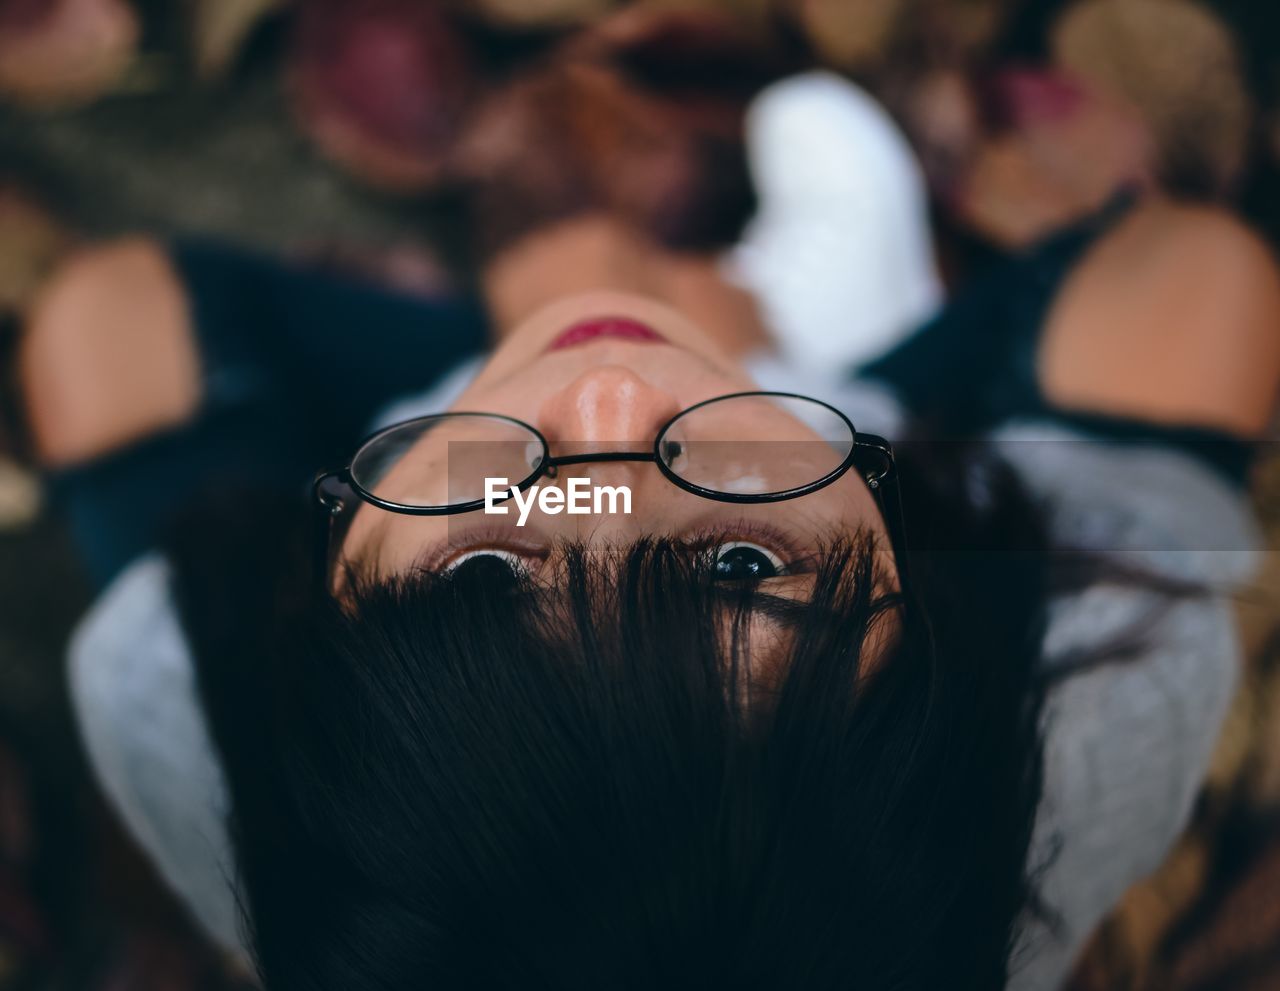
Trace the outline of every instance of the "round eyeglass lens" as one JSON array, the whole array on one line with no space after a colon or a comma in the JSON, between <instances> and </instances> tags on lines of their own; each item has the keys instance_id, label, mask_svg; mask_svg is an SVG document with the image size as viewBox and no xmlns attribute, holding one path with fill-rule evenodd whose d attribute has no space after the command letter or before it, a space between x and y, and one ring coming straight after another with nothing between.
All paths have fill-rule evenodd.
<instances>
[{"instance_id":1,"label":"round eyeglass lens","mask_svg":"<svg viewBox=\"0 0 1280 991\"><path fill-rule=\"evenodd\" d=\"M854 446L855 434L845 417L823 403L801 397L751 394L716 400L686 411L665 428L657 444L659 458L674 475L697 488L730 495L753 496L778 495L805 488L829 477L845 464Z\"/></svg>"},{"instance_id":2,"label":"round eyeglass lens","mask_svg":"<svg viewBox=\"0 0 1280 991\"><path fill-rule=\"evenodd\" d=\"M384 502L421 509L445 508L484 500L487 479L506 479L500 490L526 482L538 473L547 454L541 437L529 427L504 417L481 414L451 414L419 418L400 424L370 438L355 455L350 471L353 482L367 493Z\"/></svg>"}]
</instances>

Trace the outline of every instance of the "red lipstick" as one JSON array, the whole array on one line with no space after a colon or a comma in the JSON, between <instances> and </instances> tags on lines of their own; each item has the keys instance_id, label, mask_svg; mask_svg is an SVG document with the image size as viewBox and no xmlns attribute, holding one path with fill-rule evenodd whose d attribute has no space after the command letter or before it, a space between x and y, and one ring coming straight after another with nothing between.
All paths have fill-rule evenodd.
<instances>
[{"instance_id":1,"label":"red lipstick","mask_svg":"<svg viewBox=\"0 0 1280 991\"><path fill-rule=\"evenodd\" d=\"M625 317L604 317L584 320L569 327L553 340L547 349L551 351L558 350L605 338L625 340L637 342L664 343L667 339L647 325L634 319Z\"/></svg>"}]
</instances>

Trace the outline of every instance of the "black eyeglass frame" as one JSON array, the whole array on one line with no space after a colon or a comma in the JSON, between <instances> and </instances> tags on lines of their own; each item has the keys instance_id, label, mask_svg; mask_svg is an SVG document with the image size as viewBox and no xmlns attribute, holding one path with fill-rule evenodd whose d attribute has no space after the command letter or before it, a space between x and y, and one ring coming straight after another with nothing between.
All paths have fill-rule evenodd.
<instances>
[{"instance_id":1,"label":"black eyeglass frame","mask_svg":"<svg viewBox=\"0 0 1280 991\"><path fill-rule=\"evenodd\" d=\"M505 421L530 432L539 442L543 453L536 468L513 488L523 492L544 478L554 478L559 467L582 464L616 462L654 463L672 484L703 499L732 504L760 504L787 501L824 489L856 466L876 501L889 534L901 581L905 582L907 544L893 446L881 436L859 433L846 414L821 400L795 393L771 391L746 391L709 398L677 413L657 431L651 451L602 452L552 457L547 439L536 427L516 418L496 413L460 411L429 415L398 422L373 433L360 444L351 462L341 469L318 473L311 489L318 508L315 541L316 583L327 590L334 519L346 508L347 500L332 489L340 487L355 495L360 500L385 511L412 516L445 516L473 512L484 507L485 499L441 506L415 506L382 499L361 486L351 471L361 452L380 438L418 420L481 416L493 420ZM747 397L802 400L822 407L837 416L848 428L852 441L849 452L837 467L812 483L779 492L763 493L732 493L706 488L683 479L665 463L659 452L665 435L676 422L700 408L727 400Z\"/></svg>"}]
</instances>

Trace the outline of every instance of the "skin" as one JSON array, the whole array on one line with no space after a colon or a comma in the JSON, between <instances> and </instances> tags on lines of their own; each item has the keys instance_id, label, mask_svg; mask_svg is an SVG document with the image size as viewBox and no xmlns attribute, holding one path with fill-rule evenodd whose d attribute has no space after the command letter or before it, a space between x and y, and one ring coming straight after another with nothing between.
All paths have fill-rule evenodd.
<instances>
[{"instance_id":1,"label":"skin","mask_svg":"<svg viewBox=\"0 0 1280 991\"><path fill-rule=\"evenodd\" d=\"M1267 245L1237 218L1213 208L1156 202L1132 213L1090 251L1060 291L1042 335L1039 367L1041 384L1047 398L1061 407L1174 424L1210 427L1243 437L1264 435L1273 416L1280 368L1280 275Z\"/></svg>"},{"instance_id":2,"label":"skin","mask_svg":"<svg viewBox=\"0 0 1280 991\"><path fill-rule=\"evenodd\" d=\"M200 405L200 377L185 291L160 244L145 238L129 238L78 252L64 262L36 295L28 309L18 359L32 437L41 461L51 469L74 465L187 421Z\"/></svg>"}]
</instances>

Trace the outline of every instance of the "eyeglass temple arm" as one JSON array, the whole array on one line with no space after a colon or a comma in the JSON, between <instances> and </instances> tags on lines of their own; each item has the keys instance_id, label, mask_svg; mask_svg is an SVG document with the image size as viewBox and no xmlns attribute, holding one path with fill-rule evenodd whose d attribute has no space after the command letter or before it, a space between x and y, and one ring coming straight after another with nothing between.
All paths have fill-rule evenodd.
<instances>
[{"instance_id":1,"label":"eyeglass temple arm","mask_svg":"<svg viewBox=\"0 0 1280 991\"><path fill-rule=\"evenodd\" d=\"M312 486L312 494L317 510L314 514L312 581L316 594L327 595L333 530L336 521L353 495L345 469L340 471L323 472L316 476Z\"/></svg>"},{"instance_id":2,"label":"eyeglass temple arm","mask_svg":"<svg viewBox=\"0 0 1280 991\"><path fill-rule=\"evenodd\" d=\"M896 476L896 469L892 445L885 439L877 435L858 433L854 442L854 463L866 481L874 487L883 481Z\"/></svg>"},{"instance_id":3,"label":"eyeglass temple arm","mask_svg":"<svg viewBox=\"0 0 1280 991\"><path fill-rule=\"evenodd\" d=\"M855 464L874 494L889 532L900 571L905 571L906 566L907 544L904 517L897 471L892 445L885 439L876 435L860 433L856 436L854 458Z\"/></svg>"}]
</instances>

